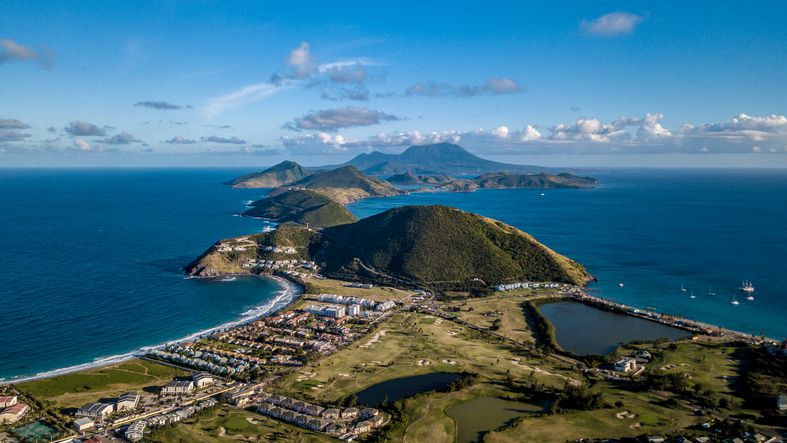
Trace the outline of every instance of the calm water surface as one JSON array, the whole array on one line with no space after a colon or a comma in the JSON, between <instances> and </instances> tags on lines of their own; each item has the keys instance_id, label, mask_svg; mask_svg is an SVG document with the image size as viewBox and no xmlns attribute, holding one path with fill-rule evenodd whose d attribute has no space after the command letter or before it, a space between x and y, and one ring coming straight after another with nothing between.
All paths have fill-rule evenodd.
<instances>
[{"instance_id":1,"label":"calm water surface","mask_svg":"<svg viewBox=\"0 0 787 443\"><path fill-rule=\"evenodd\" d=\"M787 249L787 170L616 170L591 173L602 181L598 188L589 190L545 190L496 190L480 190L473 193L429 193L400 197L369 199L355 203L349 207L360 218L405 204L440 204L453 206L504 221L532 234L546 245L584 264L601 281L591 287L598 295L631 305L683 316L734 329L779 338L787 338L787 281L783 267ZM730 305L731 298L744 279L751 279L757 288L755 302L742 300L739 306Z\"/></svg>"},{"instance_id":2,"label":"calm water surface","mask_svg":"<svg viewBox=\"0 0 787 443\"><path fill-rule=\"evenodd\" d=\"M559 301L540 305L537 309L555 326L555 333L558 344L565 350L578 355L604 355L612 353L621 344L625 344L637 341L652 341L662 338L673 340L691 337L690 333L682 330L639 318L598 309L578 302L568 301Z\"/></svg>"},{"instance_id":3,"label":"calm water surface","mask_svg":"<svg viewBox=\"0 0 787 443\"><path fill-rule=\"evenodd\" d=\"M444 390L454 382L463 376L461 374L451 373L431 373L422 375L399 378L379 383L365 389L357 394L358 399L358 403L370 406L378 406L384 402L391 404L396 401L403 398L411 397L424 392Z\"/></svg>"},{"instance_id":4,"label":"calm water surface","mask_svg":"<svg viewBox=\"0 0 787 443\"><path fill-rule=\"evenodd\" d=\"M447 409L446 414L456 421L458 429L456 443L476 443L483 432L494 430L515 418L538 413L546 408L542 405L537 405L512 401L494 397L479 397L460 403Z\"/></svg>"}]
</instances>

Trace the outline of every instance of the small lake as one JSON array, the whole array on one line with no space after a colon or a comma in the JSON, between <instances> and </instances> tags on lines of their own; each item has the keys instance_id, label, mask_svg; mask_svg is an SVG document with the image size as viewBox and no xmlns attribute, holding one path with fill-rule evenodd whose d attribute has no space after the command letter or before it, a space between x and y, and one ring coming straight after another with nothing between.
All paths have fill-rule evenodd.
<instances>
[{"instance_id":1,"label":"small lake","mask_svg":"<svg viewBox=\"0 0 787 443\"><path fill-rule=\"evenodd\" d=\"M541 412L546 408L542 405L517 402L495 397L479 397L460 403L451 407L446 410L447 415L456 421L458 429L456 443L473 443L478 441L482 432L494 430L515 418Z\"/></svg>"},{"instance_id":2,"label":"small lake","mask_svg":"<svg viewBox=\"0 0 787 443\"><path fill-rule=\"evenodd\" d=\"M385 401L390 404L400 399L414 396L424 392L445 390L455 381L461 378L464 375L457 373L438 373L440 372L421 375L399 378L379 383L369 387L357 393L358 403L365 405L376 407Z\"/></svg>"},{"instance_id":3,"label":"small lake","mask_svg":"<svg viewBox=\"0 0 787 443\"><path fill-rule=\"evenodd\" d=\"M674 340L692 337L689 332L647 320L622 314L614 313L586 305L582 303L570 301L560 301L540 305L538 308L542 315L554 325L557 342L565 350L578 355L606 355L612 353L619 345L639 341L652 341L662 338Z\"/></svg>"}]
</instances>

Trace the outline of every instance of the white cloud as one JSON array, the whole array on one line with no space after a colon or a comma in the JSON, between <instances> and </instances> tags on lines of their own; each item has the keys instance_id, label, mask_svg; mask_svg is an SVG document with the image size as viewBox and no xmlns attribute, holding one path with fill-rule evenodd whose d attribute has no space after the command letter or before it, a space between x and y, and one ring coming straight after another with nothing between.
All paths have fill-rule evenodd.
<instances>
[{"instance_id":1,"label":"white cloud","mask_svg":"<svg viewBox=\"0 0 787 443\"><path fill-rule=\"evenodd\" d=\"M399 120L397 116L373 109L351 106L341 108L313 111L302 117L297 117L283 126L287 129L294 130L316 130L326 132L335 132L337 129L355 127L375 125L383 122Z\"/></svg>"},{"instance_id":2,"label":"white cloud","mask_svg":"<svg viewBox=\"0 0 787 443\"><path fill-rule=\"evenodd\" d=\"M433 132L405 131L386 132L361 139L349 139L338 134L310 133L281 139L286 148L299 148L290 152L320 153L341 152L366 152L377 149L389 152L415 145L445 142L461 144L474 152L485 154L548 154L669 153L749 153L754 152L787 153L787 117L776 115L757 117L741 114L725 122L697 126L685 125L674 131L662 126L663 114L649 113L642 117L622 117L607 123L595 118L579 118L572 124L557 124L543 131L532 125L525 125L520 130L504 125L491 128L466 131L437 131Z\"/></svg>"},{"instance_id":3,"label":"white cloud","mask_svg":"<svg viewBox=\"0 0 787 443\"><path fill-rule=\"evenodd\" d=\"M49 50L36 51L29 47L21 44L11 39L3 38L0 41L0 64L11 61L38 61L45 68L50 68L52 64L52 54Z\"/></svg>"},{"instance_id":4,"label":"white cloud","mask_svg":"<svg viewBox=\"0 0 787 443\"><path fill-rule=\"evenodd\" d=\"M192 144L196 143L196 140L190 139L187 138L179 135L176 136L164 142L170 144Z\"/></svg>"},{"instance_id":5,"label":"white cloud","mask_svg":"<svg viewBox=\"0 0 787 443\"><path fill-rule=\"evenodd\" d=\"M593 20L582 20L580 26L584 31L592 35L604 37L611 37L628 34L632 33L638 24L642 22L644 18L641 16L625 12L613 12L604 15Z\"/></svg>"},{"instance_id":6,"label":"white cloud","mask_svg":"<svg viewBox=\"0 0 787 443\"><path fill-rule=\"evenodd\" d=\"M306 42L302 42L300 46L292 50L288 56L286 64L293 69L293 76L296 78L306 78L312 75L314 71L314 63L311 56L310 49L310 45Z\"/></svg>"},{"instance_id":7,"label":"white cloud","mask_svg":"<svg viewBox=\"0 0 787 443\"><path fill-rule=\"evenodd\" d=\"M93 149L90 143L83 139L75 139L73 142L74 147L79 150L82 151L90 151Z\"/></svg>"},{"instance_id":8,"label":"white cloud","mask_svg":"<svg viewBox=\"0 0 787 443\"><path fill-rule=\"evenodd\" d=\"M496 95L517 93L522 91L521 87L515 80L508 78L494 78L488 80L484 84L478 85L463 84L455 85L431 81L414 83L406 89L405 95L412 96L441 97L473 97L481 95Z\"/></svg>"},{"instance_id":9,"label":"white cloud","mask_svg":"<svg viewBox=\"0 0 787 443\"><path fill-rule=\"evenodd\" d=\"M268 82L259 83L245 86L227 94L212 99L205 108L205 112L210 118L228 110L259 101L274 94L287 86L275 84Z\"/></svg>"}]
</instances>

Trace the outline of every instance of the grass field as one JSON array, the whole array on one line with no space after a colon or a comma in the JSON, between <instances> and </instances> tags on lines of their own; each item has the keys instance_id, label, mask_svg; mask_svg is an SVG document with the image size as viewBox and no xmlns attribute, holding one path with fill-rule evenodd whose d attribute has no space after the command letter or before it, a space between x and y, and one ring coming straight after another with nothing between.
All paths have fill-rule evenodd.
<instances>
[{"instance_id":1,"label":"grass field","mask_svg":"<svg viewBox=\"0 0 787 443\"><path fill-rule=\"evenodd\" d=\"M151 442L172 443L187 442L208 443L232 441L253 442L288 442L311 443L332 442L336 441L330 437L276 421L246 410L229 410L216 407L205 411L174 426L167 426L152 433L145 441Z\"/></svg>"},{"instance_id":2,"label":"grass field","mask_svg":"<svg viewBox=\"0 0 787 443\"><path fill-rule=\"evenodd\" d=\"M136 359L109 366L18 384L18 389L40 399L52 401L58 408L68 408L79 407L86 403L96 401L102 398L113 397L128 391L140 391L147 387L164 385L175 377L185 375L186 372L170 367L139 359Z\"/></svg>"},{"instance_id":3,"label":"grass field","mask_svg":"<svg viewBox=\"0 0 787 443\"><path fill-rule=\"evenodd\" d=\"M641 345L636 347L647 349L654 353L655 357L649 365L649 370L659 374L674 373L685 374L690 385L700 384L705 389L727 396L733 395L732 385L740 374L740 363L736 354L739 348L726 344L693 342L689 341L683 341L672 344L651 345Z\"/></svg>"},{"instance_id":4,"label":"grass field","mask_svg":"<svg viewBox=\"0 0 787 443\"><path fill-rule=\"evenodd\" d=\"M534 343L534 338L524 318L521 305L526 300L521 296L505 293L500 293L490 296L447 303L448 306L457 307L459 311L453 313L463 320L479 327L491 328L496 319L500 319L500 327L496 332L507 337L520 342Z\"/></svg>"},{"instance_id":5,"label":"grass field","mask_svg":"<svg viewBox=\"0 0 787 443\"><path fill-rule=\"evenodd\" d=\"M663 406L659 404L663 399L653 394L644 392L640 393L619 390L605 383L600 383L592 389L603 390L605 394L605 402L612 404L616 401L622 401L623 405L619 407L585 411L570 411L555 415L548 415L524 419L518 425L501 432L492 432L487 437L486 442L507 443L526 441L551 442L560 443L577 440L581 438L612 438L629 437L645 434L661 434L682 429L697 422L700 418L692 416L690 410ZM624 411L634 415L621 418L616 415Z\"/></svg>"},{"instance_id":6,"label":"grass field","mask_svg":"<svg viewBox=\"0 0 787 443\"><path fill-rule=\"evenodd\" d=\"M377 329L351 346L287 376L280 384L281 388L296 396L303 396L326 402L332 402L377 383L396 378L433 372L456 372L465 371L480 374L483 378L501 380L508 376L516 378L527 378L535 365L549 372L536 372L535 376L543 383L554 386L563 386L566 377L579 377L569 367L556 368L551 361L517 355L505 343L493 342L473 331L449 321L425 315L409 313L399 313L381 323Z\"/></svg>"}]
</instances>

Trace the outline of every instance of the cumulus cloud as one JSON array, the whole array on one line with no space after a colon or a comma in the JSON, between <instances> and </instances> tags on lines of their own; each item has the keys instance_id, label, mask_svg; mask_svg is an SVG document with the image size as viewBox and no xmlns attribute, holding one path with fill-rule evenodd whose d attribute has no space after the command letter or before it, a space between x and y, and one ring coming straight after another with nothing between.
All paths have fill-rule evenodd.
<instances>
[{"instance_id":1,"label":"cumulus cloud","mask_svg":"<svg viewBox=\"0 0 787 443\"><path fill-rule=\"evenodd\" d=\"M108 138L103 140L104 143L114 145L122 145L134 143L141 143L141 140L138 139L131 134L126 132L121 132L121 133Z\"/></svg>"},{"instance_id":2,"label":"cumulus cloud","mask_svg":"<svg viewBox=\"0 0 787 443\"><path fill-rule=\"evenodd\" d=\"M134 104L134 106L146 107L154 109L163 110L172 110L183 109L184 106L174 104L164 101L152 101L141 101Z\"/></svg>"},{"instance_id":3,"label":"cumulus cloud","mask_svg":"<svg viewBox=\"0 0 787 443\"><path fill-rule=\"evenodd\" d=\"M649 113L641 117L622 117L607 123L595 118L580 118L570 125L562 123L547 127L525 125L518 129L503 125L491 128L466 131L438 131L434 132L402 131L383 133L360 139L352 139L340 134L323 132L304 133L281 139L282 144L295 154L306 154L356 151L365 152L374 149L390 151L414 145L444 142L459 143L478 153L537 154L656 153L787 153L787 117L776 115L758 117L740 114L725 122L704 124L699 126L685 125L673 131L662 125L663 114Z\"/></svg>"},{"instance_id":4,"label":"cumulus cloud","mask_svg":"<svg viewBox=\"0 0 787 443\"><path fill-rule=\"evenodd\" d=\"M319 66L318 72L326 76L328 80L334 83L351 83L358 84L363 83L367 78L367 70L364 64L360 61L350 61L348 62L340 62L325 64Z\"/></svg>"},{"instance_id":5,"label":"cumulus cloud","mask_svg":"<svg viewBox=\"0 0 787 443\"><path fill-rule=\"evenodd\" d=\"M90 151L94 148L93 147L90 143L83 139L75 139L73 142L74 149L75 148L80 151Z\"/></svg>"},{"instance_id":6,"label":"cumulus cloud","mask_svg":"<svg viewBox=\"0 0 787 443\"><path fill-rule=\"evenodd\" d=\"M196 143L196 140L186 138L179 135L176 136L164 142L170 144L192 144Z\"/></svg>"},{"instance_id":7,"label":"cumulus cloud","mask_svg":"<svg viewBox=\"0 0 787 443\"><path fill-rule=\"evenodd\" d=\"M246 144L246 141L237 137L233 136L228 138L214 135L206 137L202 137L201 139L203 142L207 142L225 144Z\"/></svg>"},{"instance_id":8,"label":"cumulus cloud","mask_svg":"<svg viewBox=\"0 0 787 443\"><path fill-rule=\"evenodd\" d=\"M286 62L287 66L291 68L293 77L298 78L305 78L311 76L315 69L310 50L310 45L306 42L302 42L299 47L292 50L289 55Z\"/></svg>"},{"instance_id":9,"label":"cumulus cloud","mask_svg":"<svg viewBox=\"0 0 787 443\"><path fill-rule=\"evenodd\" d=\"M496 95L517 93L522 91L521 86L514 80L507 78L494 78L481 85L455 85L430 81L426 82L419 82L412 85L407 88L405 94L411 96L444 97L448 96L459 97L472 97L482 95Z\"/></svg>"},{"instance_id":10,"label":"cumulus cloud","mask_svg":"<svg viewBox=\"0 0 787 443\"><path fill-rule=\"evenodd\" d=\"M65 126L65 131L72 136L105 136L107 132L103 129L91 123L82 121L71 121L66 128Z\"/></svg>"},{"instance_id":11,"label":"cumulus cloud","mask_svg":"<svg viewBox=\"0 0 787 443\"><path fill-rule=\"evenodd\" d=\"M22 122L16 119L0 119L0 130L17 129L29 129L30 127L29 125Z\"/></svg>"},{"instance_id":12,"label":"cumulus cloud","mask_svg":"<svg viewBox=\"0 0 787 443\"><path fill-rule=\"evenodd\" d=\"M0 64L11 61L38 61L43 67L47 68L51 67L52 61L52 55L50 51L46 50L36 51L29 47L21 44L11 39L5 38L0 38Z\"/></svg>"},{"instance_id":13,"label":"cumulus cloud","mask_svg":"<svg viewBox=\"0 0 787 443\"><path fill-rule=\"evenodd\" d=\"M361 107L348 106L342 108L313 111L302 117L295 118L294 120L285 124L284 128L292 130L314 130L326 132L333 132L341 128L345 128L367 126L379 124L383 122L401 120L397 116L380 111Z\"/></svg>"},{"instance_id":14,"label":"cumulus cloud","mask_svg":"<svg viewBox=\"0 0 787 443\"><path fill-rule=\"evenodd\" d=\"M0 142L7 142L22 141L27 138L31 137L31 134L22 132L15 130L0 130Z\"/></svg>"},{"instance_id":15,"label":"cumulus cloud","mask_svg":"<svg viewBox=\"0 0 787 443\"><path fill-rule=\"evenodd\" d=\"M613 12L604 15L592 20L583 20L580 25L582 30L591 35L603 37L612 37L629 34L633 32L638 24L643 21L643 17L635 14L624 12Z\"/></svg>"}]
</instances>

